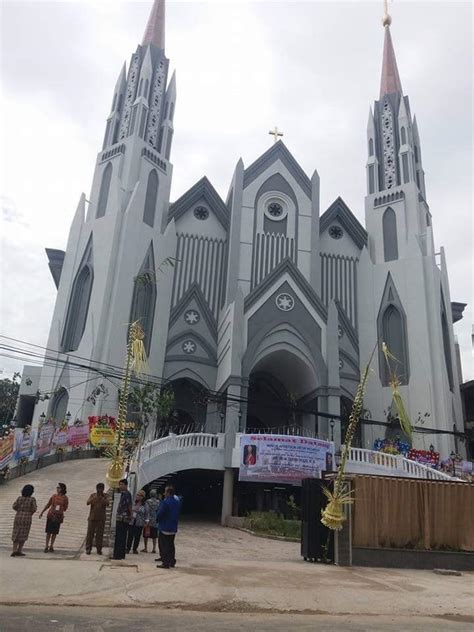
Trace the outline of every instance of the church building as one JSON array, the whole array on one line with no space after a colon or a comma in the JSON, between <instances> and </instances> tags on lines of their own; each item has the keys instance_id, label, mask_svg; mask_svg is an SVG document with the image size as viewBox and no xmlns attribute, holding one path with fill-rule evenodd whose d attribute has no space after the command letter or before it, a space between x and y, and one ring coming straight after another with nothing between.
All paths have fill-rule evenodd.
<instances>
[{"instance_id":1,"label":"church building","mask_svg":"<svg viewBox=\"0 0 474 632\"><path fill-rule=\"evenodd\" d=\"M397 68L388 15L385 19L380 93L368 113L366 157L360 155L360 169L366 160L365 224L361 224L340 196L327 208L320 208L320 180L317 170L307 175L275 132L275 144L248 166L238 159L225 199L214 189L211 173L171 202L172 156L177 83L165 51L165 1L155 0L142 42L120 71L111 99L90 193L81 195L71 226L65 252L47 250L58 293L47 344L49 363L38 376L37 389L53 396L35 403L30 415L34 430L42 414L59 419L117 413L118 389L127 347L127 323L141 319L152 379L174 388L176 424L224 435L225 468L231 468L231 454L237 432L277 432L289 426L341 443L360 376L375 347L364 405L365 416L387 422L393 411L388 369L380 347L383 340L397 359L393 364L401 383L401 393L412 421L449 433L463 424L453 325L453 313L444 251L433 244L433 222L425 184L420 133ZM365 449L391 428L363 423L357 441ZM444 456L455 447L453 434L440 434L428 438ZM91 391L103 383L106 391L90 398ZM417 433L413 445L423 447ZM148 428L152 440L156 429Z\"/></svg>"}]
</instances>

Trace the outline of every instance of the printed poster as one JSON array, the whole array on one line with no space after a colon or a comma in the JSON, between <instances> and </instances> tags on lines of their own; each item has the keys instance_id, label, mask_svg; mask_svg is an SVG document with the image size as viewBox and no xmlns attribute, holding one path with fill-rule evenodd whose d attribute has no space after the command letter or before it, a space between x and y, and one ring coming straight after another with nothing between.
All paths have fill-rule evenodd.
<instances>
[{"instance_id":1,"label":"printed poster","mask_svg":"<svg viewBox=\"0 0 474 632\"><path fill-rule=\"evenodd\" d=\"M334 442L297 436L256 434L252 435L242 435L240 442L240 456L239 481L274 483L283 483L300 485L303 478L315 478L320 477L322 471L331 471L335 469Z\"/></svg>"},{"instance_id":2,"label":"printed poster","mask_svg":"<svg viewBox=\"0 0 474 632\"><path fill-rule=\"evenodd\" d=\"M11 460L13 456L15 437L14 433L12 432L7 435L7 436L0 438L0 470L4 468L8 465Z\"/></svg>"},{"instance_id":3,"label":"printed poster","mask_svg":"<svg viewBox=\"0 0 474 632\"><path fill-rule=\"evenodd\" d=\"M68 445L75 447L86 446L89 442L89 428L88 424L76 423L68 428Z\"/></svg>"}]
</instances>

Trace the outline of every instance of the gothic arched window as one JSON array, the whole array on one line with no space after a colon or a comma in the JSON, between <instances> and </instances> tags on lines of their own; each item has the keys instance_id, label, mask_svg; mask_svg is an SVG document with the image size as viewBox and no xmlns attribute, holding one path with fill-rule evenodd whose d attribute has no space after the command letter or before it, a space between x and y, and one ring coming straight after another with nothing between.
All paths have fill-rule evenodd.
<instances>
[{"instance_id":1,"label":"gothic arched window","mask_svg":"<svg viewBox=\"0 0 474 632\"><path fill-rule=\"evenodd\" d=\"M173 121L175 107L175 103L173 101L170 106L169 116L169 120L172 121Z\"/></svg>"},{"instance_id":2,"label":"gothic arched window","mask_svg":"<svg viewBox=\"0 0 474 632\"><path fill-rule=\"evenodd\" d=\"M65 388L61 388L55 395L52 403L51 410L51 417L55 420L61 422L66 418L68 407L69 397L68 392Z\"/></svg>"},{"instance_id":3,"label":"gothic arched window","mask_svg":"<svg viewBox=\"0 0 474 632\"><path fill-rule=\"evenodd\" d=\"M139 321L143 329L145 335L144 342L146 352L149 356L153 326L156 298L157 293L156 290L155 267L152 245L148 252L137 276L134 280L134 285L131 310L130 322Z\"/></svg>"},{"instance_id":4,"label":"gothic arched window","mask_svg":"<svg viewBox=\"0 0 474 632\"><path fill-rule=\"evenodd\" d=\"M398 247L397 230L396 215L393 209L389 207L384 213L382 221L383 227L383 235L384 257L384 261L390 261L398 259Z\"/></svg>"},{"instance_id":5,"label":"gothic arched window","mask_svg":"<svg viewBox=\"0 0 474 632\"><path fill-rule=\"evenodd\" d=\"M369 156L373 156L374 154L374 143L372 138L370 138L369 141Z\"/></svg>"},{"instance_id":6,"label":"gothic arched window","mask_svg":"<svg viewBox=\"0 0 474 632\"><path fill-rule=\"evenodd\" d=\"M82 338L86 324L93 282L92 253L92 242L89 243L73 284L69 302L61 344L63 352L74 351L78 348Z\"/></svg>"},{"instance_id":7,"label":"gothic arched window","mask_svg":"<svg viewBox=\"0 0 474 632\"><path fill-rule=\"evenodd\" d=\"M390 382L390 373L396 374L401 384L409 384L409 353L406 315L396 288L390 273L388 273L386 282L380 305L377 321L377 333L379 341L379 375L383 386L388 386ZM390 352L397 360L392 360L387 364L382 348L382 343L386 344Z\"/></svg>"},{"instance_id":8,"label":"gothic arched window","mask_svg":"<svg viewBox=\"0 0 474 632\"><path fill-rule=\"evenodd\" d=\"M383 339L391 353L397 360L390 360L390 371L386 361L382 372L384 385L388 385L390 377L390 372L396 374L402 384L408 384L408 373L405 332L405 326L403 317L399 310L392 304L386 308L383 314L382 321L382 333Z\"/></svg>"},{"instance_id":9,"label":"gothic arched window","mask_svg":"<svg viewBox=\"0 0 474 632\"><path fill-rule=\"evenodd\" d=\"M97 208L96 219L104 216L106 212L111 181L112 173L112 165L109 161L103 172L99 195Z\"/></svg>"},{"instance_id":10,"label":"gothic arched window","mask_svg":"<svg viewBox=\"0 0 474 632\"><path fill-rule=\"evenodd\" d=\"M406 131L404 126L402 126L401 129L401 141L402 145L406 144Z\"/></svg>"},{"instance_id":11,"label":"gothic arched window","mask_svg":"<svg viewBox=\"0 0 474 632\"><path fill-rule=\"evenodd\" d=\"M146 192L143 219L144 223L152 227L154 226L156 206L158 190L158 176L156 170L154 169L149 172Z\"/></svg>"}]
</instances>

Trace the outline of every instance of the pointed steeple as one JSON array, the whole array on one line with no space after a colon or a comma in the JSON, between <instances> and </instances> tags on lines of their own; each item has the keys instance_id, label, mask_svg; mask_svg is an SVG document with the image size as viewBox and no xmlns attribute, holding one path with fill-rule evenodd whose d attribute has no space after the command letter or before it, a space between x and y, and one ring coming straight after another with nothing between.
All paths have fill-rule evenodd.
<instances>
[{"instance_id":1,"label":"pointed steeple","mask_svg":"<svg viewBox=\"0 0 474 632\"><path fill-rule=\"evenodd\" d=\"M150 15L142 42L142 47L151 44L164 51L165 45L165 0L154 0L154 3Z\"/></svg>"},{"instance_id":2,"label":"pointed steeple","mask_svg":"<svg viewBox=\"0 0 474 632\"><path fill-rule=\"evenodd\" d=\"M382 73L381 78L380 95L381 99L385 95L395 93L403 94L401 83L391 36L389 23L387 21L384 25L385 34L383 56Z\"/></svg>"}]
</instances>

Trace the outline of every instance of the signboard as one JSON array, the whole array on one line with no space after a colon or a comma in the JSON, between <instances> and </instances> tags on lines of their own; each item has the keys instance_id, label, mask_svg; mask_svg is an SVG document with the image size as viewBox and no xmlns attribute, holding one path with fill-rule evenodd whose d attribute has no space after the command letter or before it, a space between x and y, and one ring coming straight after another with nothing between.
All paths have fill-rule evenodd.
<instances>
[{"instance_id":1,"label":"signboard","mask_svg":"<svg viewBox=\"0 0 474 632\"><path fill-rule=\"evenodd\" d=\"M11 432L6 436L0 438L0 469L5 468L9 463L13 456L14 444L14 439L15 437L13 432Z\"/></svg>"},{"instance_id":2,"label":"signboard","mask_svg":"<svg viewBox=\"0 0 474 632\"><path fill-rule=\"evenodd\" d=\"M19 460L22 458L29 458L31 455L33 446L32 442L31 429L17 429L15 436L15 459Z\"/></svg>"},{"instance_id":3,"label":"signboard","mask_svg":"<svg viewBox=\"0 0 474 632\"><path fill-rule=\"evenodd\" d=\"M108 447L114 445L115 439L115 432L111 427L106 427L94 426L90 432L89 436L91 444L95 447Z\"/></svg>"},{"instance_id":4,"label":"signboard","mask_svg":"<svg viewBox=\"0 0 474 632\"><path fill-rule=\"evenodd\" d=\"M303 478L319 477L323 470L328 471L335 469L334 448L334 442L297 436L255 434L253 435L242 435L240 442L240 456L239 481L284 483L300 485Z\"/></svg>"},{"instance_id":5,"label":"signboard","mask_svg":"<svg viewBox=\"0 0 474 632\"><path fill-rule=\"evenodd\" d=\"M89 440L94 447L109 447L115 444L115 431L116 427L115 418L105 415L103 416L91 416L88 418L89 424Z\"/></svg>"},{"instance_id":6,"label":"signboard","mask_svg":"<svg viewBox=\"0 0 474 632\"><path fill-rule=\"evenodd\" d=\"M89 443L89 428L88 424L76 423L68 428L68 444L73 447L78 447L86 445Z\"/></svg>"},{"instance_id":7,"label":"signboard","mask_svg":"<svg viewBox=\"0 0 474 632\"><path fill-rule=\"evenodd\" d=\"M66 420L58 425L55 429L52 441L52 443L55 448L59 447L63 447L67 446L68 442L68 425Z\"/></svg>"},{"instance_id":8,"label":"signboard","mask_svg":"<svg viewBox=\"0 0 474 632\"><path fill-rule=\"evenodd\" d=\"M52 443L55 427L53 419L39 425L38 434L36 448L36 457L41 457L47 455L51 451Z\"/></svg>"}]
</instances>

